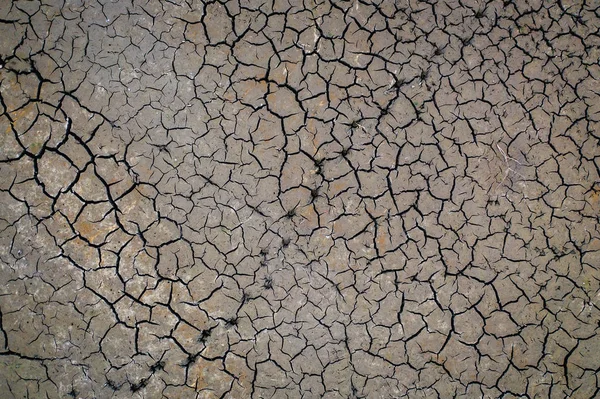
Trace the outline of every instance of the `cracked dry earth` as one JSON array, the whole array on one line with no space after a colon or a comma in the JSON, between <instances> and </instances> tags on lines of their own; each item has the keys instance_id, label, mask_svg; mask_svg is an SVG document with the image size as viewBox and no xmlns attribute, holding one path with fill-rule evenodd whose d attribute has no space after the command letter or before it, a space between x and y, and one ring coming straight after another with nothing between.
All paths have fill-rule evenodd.
<instances>
[{"instance_id":1,"label":"cracked dry earth","mask_svg":"<svg viewBox=\"0 0 600 399\"><path fill-rule=\"evenodd\" d=\"M322 1L132 1L78 0L3 1L0 5L0 397L9 398L595 398L600 396L600 146L600 64L600 4L596 1Z\"/></svg>"}]
</instances>

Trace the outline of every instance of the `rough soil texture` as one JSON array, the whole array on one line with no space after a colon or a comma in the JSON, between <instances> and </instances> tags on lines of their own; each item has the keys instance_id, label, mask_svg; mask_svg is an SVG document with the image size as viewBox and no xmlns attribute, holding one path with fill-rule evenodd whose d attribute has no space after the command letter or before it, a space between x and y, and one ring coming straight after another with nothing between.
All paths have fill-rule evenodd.
<instances>
[{"instance_id":1,"label":"rough soil texture","mask_svg":"<svg viewBox=\"0 0 600 399\"><path fill-rule=\"evenodd\" d=\"M330 1L59 0L3 1L0 7L0 395L4 398L593 398L600 396L600 63L600 3L596 1L476 1L466 0Z\"/></svg>"}]
</instances>

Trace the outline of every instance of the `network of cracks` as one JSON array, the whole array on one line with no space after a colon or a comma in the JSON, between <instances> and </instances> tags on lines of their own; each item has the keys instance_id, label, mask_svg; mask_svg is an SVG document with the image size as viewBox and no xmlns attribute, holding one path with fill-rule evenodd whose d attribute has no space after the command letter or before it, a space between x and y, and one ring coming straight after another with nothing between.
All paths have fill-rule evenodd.
<instances>
[{"instance_id":1,"label":"network of cracks","mask_svg":"<svg viewBox=\"0 0 600 399\"><path fill-rule=\"evenodd\" d=\"M378 0L210 0L18 0L0 2L0 397L16 398L597 398L600 394L600 91L600 3L594 0Z\"/></svg>"}]
</instances>

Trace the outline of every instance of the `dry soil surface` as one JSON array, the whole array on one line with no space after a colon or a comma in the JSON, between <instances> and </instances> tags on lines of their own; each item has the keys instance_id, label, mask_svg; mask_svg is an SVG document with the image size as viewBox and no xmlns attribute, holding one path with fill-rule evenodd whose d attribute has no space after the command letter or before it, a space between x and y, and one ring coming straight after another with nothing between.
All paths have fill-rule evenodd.
<instances>
[{"instance_id":1,"label":"dry soil surface","mask_svg":"<svg viewBox=\"0 0 600 399\"><path fill-rule=\"evenodd\" d=\"M413 0L238 1L152 0L2 0L0 4L0 392L1 398L597 398L600 394L600 84L600 3L596 0L531 1Z\"/></svg>"}]
</instances>

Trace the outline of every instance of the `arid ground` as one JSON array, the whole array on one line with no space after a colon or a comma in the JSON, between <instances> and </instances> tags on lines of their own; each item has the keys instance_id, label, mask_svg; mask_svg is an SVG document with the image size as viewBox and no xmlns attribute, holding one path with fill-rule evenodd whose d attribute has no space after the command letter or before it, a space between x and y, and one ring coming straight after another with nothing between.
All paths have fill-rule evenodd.
<instances>
[{"instance_id":1,"label":"arid ground","mask_svg":"<svg viewBox=\"0 0 600 399\"><path fill-rule=\"evenodd\" d=\"M596 0L427 0L274 0L197 1L193 0L1 0L0 17L0 398L342 398L600 398L600 2Z\"/></svg>"}]
</instances>

